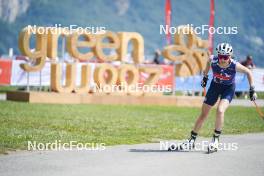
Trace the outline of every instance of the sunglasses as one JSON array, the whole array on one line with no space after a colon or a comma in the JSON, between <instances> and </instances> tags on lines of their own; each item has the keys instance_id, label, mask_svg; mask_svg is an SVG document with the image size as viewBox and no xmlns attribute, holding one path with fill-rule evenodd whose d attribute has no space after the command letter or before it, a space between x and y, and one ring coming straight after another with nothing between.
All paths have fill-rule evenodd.
<instances>
[{"instance_id":1,"label":"sunglasses","mask_svg":"<svg viewBox=\"0 0 264 176\"><path fill-rule=\"evenodd\" d=\"M225 60L228 60L229 59L229 55L220 55L219 53L218 57L221 61L221 59Z\"/></svg>"}]
</instances>

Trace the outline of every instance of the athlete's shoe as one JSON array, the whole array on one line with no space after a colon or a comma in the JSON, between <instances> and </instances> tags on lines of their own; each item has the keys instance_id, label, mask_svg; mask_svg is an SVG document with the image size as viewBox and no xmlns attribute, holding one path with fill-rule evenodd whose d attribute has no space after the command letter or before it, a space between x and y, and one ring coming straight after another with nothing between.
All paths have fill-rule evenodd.
<instances>
[{"instance_id":1,"label":"athlete's shoe","mask_svg":"<svg viewBox=\"0 0 264 176\"><path fill-rule=\"evenodd\" d=\"M187 151L191 150L195 148L195 139L191 138L189 139L185 142L179 145L172 144L168 149L168 151Z\"/></svg>"},{"instance_id":2,"label":"athlete's shoe","mask_svg":"<svg viewBox=\"0 0 264 176\"><path fill-rule=\"evenodd\" d=\"M217 152L218 150L219 141L219 137L213 137L212 141L208 146L208 153Z\"/></svg>"}]
</instances>

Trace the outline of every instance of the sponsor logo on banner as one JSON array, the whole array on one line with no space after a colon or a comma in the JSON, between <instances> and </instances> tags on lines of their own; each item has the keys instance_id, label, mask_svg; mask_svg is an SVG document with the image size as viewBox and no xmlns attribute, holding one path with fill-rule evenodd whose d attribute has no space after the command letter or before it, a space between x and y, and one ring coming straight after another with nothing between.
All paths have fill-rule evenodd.
<instances>
[{"instance_id":1,"label":"sponsor logo on banner","mask_svg":"<svg viewBox=\"0 0 264 176\"><path fill-rule=\"evenodd\" d=\"M50 63L48 62L41 71L41 73L39 72L34 72L28 73L23 70L19 65L25 61L22 61L14 60L12 66L12 75L11 79L10 84L16 86L23 86L27 85L27 74L29 74L29 85L32 86L40 86L38 85L46 86L50 86ZM156 85L163 86L167 86L172 87L174 78L173 71L173 66L167 65L160 65L162 69L162 73L159 75L159 79L157 81ZM78 63L80 64L77 64L76 85L80 85L81 83L81 66L85 64L82 63ZM139 83L143 83L149 78L149 74L143 73L145 72L140 72L140 79ZM94 88L95 84L93 77L95 75L91 74L90 77L90 86ZM89 63L89 64L91 68L91 72L92 73L94 72L96 65L95 63ZM66 64L63 64L62 71L64 73L66 70ZM62 82L65 82L65 74L62 74L63 75L62 80ZM155 67L155 64L151 66ZM40 73L41 75L41 80L40 77Z\"/></svg>"}]
</instances>

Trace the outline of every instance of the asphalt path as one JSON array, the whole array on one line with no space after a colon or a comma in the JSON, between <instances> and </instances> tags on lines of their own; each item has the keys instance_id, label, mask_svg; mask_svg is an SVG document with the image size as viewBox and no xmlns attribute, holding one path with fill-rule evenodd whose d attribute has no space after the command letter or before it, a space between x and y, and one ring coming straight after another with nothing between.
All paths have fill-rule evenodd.
<instances>
[{"instance_id":1,"label":"asphalt path","mask_svg":"<svg viewBox=\"0 0 264 176\"><path fill-rule=\"evenodd\" d=\"M246 176L250 175L259 176L264 176L264 133L254 133L256 134L232 135L222 135L221 142L226 146L231 145L235 143L234 147L229 148L207 155L206 150L200 150L181 152L169 152L161 149L160 143L156 143L132 145L125 145L106 147L106 150L88 151L85 150L79 151L75 149L68 151L63 150L57 151L21 151L9 153L8 155L0 155L0 176L41 176L45 175L52 176L90 176L136 176L140 175L159 176L173 176L177 175L192 176L201 176L208 175L221 176L225 175L236 176ZM210 139L204 138L199 138L197 143L202 143L202 141L210 141ZM176 143L180 141L168 141Z\"/></svg>"}]
</instances>

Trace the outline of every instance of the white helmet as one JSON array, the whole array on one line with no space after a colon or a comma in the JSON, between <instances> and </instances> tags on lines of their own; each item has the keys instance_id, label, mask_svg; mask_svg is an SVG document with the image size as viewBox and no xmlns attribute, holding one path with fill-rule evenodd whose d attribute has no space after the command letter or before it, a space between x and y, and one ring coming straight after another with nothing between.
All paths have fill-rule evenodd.
<instances>
[{"instance_id":1,"label":"white helmet","mask_svg":"<svg viewBox=\"0 0 264 176\"><path fill-rule=\"evenodd\" d=\"M231 45L228 43L220 43L219 45L218 43L216 50L218 54L223 55L232 55L233 54L233 50Z\"/></svg>"}]
</instances>

